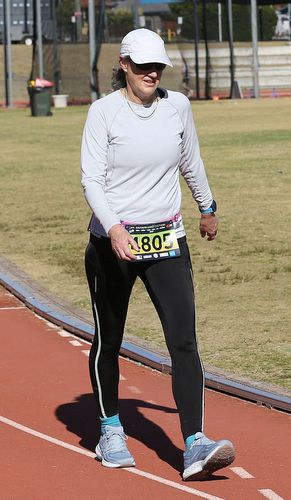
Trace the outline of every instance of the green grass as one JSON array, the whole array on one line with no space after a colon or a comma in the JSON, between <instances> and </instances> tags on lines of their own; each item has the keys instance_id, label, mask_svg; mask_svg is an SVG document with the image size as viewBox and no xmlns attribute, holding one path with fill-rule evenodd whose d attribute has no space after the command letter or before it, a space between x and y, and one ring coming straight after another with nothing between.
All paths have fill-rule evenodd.
<instances>
[{"instance_id":1,"label":"green grass","mask_svg":"<svg viewBox=\"0 0 291 500\"><path fill-rule=\"evenodd\" d=\"M287 390L291 389L290 367L291 281L291 162L290 158L291 100L287 99L204 102L193 103L193 107L202 153L212 188L219 205L220 226L218 239L214 242L207 242L200 238L198 230L199 216L186 186L182 183L184 195L183 212L194 269L197 301L199 343L203 359L206 365L258 381L277 385ZM49 118L31 118L27 110L0 111L1 133L1 158L0 162L1 188L0 251L56 294L89 311L90 307L83 266L83 256L88 236L86 228L90 212L84 200L79 178L79 154L81 134L87 111L86 106L58 110ZM127 332L165 350L165 345L157 316L141 284L137 283L133 293L126 328Z\"/></svg>"}]
</instances>

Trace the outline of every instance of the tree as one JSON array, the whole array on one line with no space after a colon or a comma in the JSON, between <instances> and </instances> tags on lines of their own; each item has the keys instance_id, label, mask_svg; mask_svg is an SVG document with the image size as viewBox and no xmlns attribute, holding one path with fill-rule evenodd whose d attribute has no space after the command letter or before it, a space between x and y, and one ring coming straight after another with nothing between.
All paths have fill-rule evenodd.
<instances>
[{"instance_id":1,"label":"tree","mask_svg":"<svg viewBox=\"0 0 291 500\"><path fill-rule=\"evenodd\" d=\"M66 35L72 35L72 25L71 18L74 14L75 8L75 0L64 0L57 6L56 11L57 21L59 33L61 39Z\"/></svg>"},{"instance_id":2,"label":"tree","mask_svg":"<svg viewBox=\"0 0 291 500\"><path fill-rule=\"evenodd\" d=\"M277 21L277 16L274 7L270 5L266 6L260 6L258 12L259 34L259 39L263 41L270 40L272 39L275 33L275 29Z\"/></svg>"},{"instance_id":3,"label":"tree","mask_svg":"<svg viewBox=\"0 0 291 500\"><path fill-rule=\"evenodd\" d=\"M119 40L125 36L127 32L128 32L134 29L134 23L133 16L130 10L126 9L115 9L107 12L107 23L109 36Z\"/></svg>"},{"instance_id":4,"label":"tree","mask_svg":"<svg viewBox=\"0 0 291 500\"><path fill-rule=\"evenodd\" d=\"M74 14L75 8L75 0L64 0L58 4L56 11L57 15L57 20L60 25L64 25L72 23L71 22L71 18Z\"/></svg>"},{"instance_id":5,"label":"tree","mask_svg":"<svg viewBox=\"0 0 291 500\"><path fill-rule=\"evenodd\" d=\"M233 3L233 27L234 41L251 41L251 20L250 5L237 4ZM177 18L179 16L183 16L183 22L181 30L181 38L185 40L194 40L194 9L192 0L187 0L180 3L174 4L169 4L173 15ZM271 40L274 34L277 18L274 10L272 6L260 6L258 20L260 39L265 40ZM207 29L207 36L210 41L218 40L218 7L217 3L207 2L206 5ZM223 39L228 41L227 2L222 3L222 31ZM199 28L199 38L203 41L202 1L200 0L198 4Z\"/></svg>"}]
</instances>

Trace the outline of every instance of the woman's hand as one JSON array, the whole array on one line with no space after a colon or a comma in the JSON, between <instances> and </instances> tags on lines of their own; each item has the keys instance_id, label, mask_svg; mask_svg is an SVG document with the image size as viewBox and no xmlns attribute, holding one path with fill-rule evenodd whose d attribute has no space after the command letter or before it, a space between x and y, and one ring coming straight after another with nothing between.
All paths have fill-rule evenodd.
<instances>
[{"instance_id":1,"label":"woman's hand","mask_svg":"<svg viewBox=\"0 0 291 500\"><path fill-rule=\"evenodd\" d=\"M216 216L212 214L203 214L201 215L200 224L200 233L203 239L207 234L207 239L210 241L214 240L217 234L218 224L218 220Z\"/></svg>"},{"instance_id":2,"label":"woman's hand","mask_svg":"<svg viewBox=\"0 0 291 500\"><path fill-rule=\"evenodd\" d=\"M117 224L112 226L108 233L111 240L112 249L118 258L122 260L132 261L136 260L136 257L131 251L129 244L134 250L139 251L139 248L136 242L121 224Z\"/></svg>"}]
</instances>

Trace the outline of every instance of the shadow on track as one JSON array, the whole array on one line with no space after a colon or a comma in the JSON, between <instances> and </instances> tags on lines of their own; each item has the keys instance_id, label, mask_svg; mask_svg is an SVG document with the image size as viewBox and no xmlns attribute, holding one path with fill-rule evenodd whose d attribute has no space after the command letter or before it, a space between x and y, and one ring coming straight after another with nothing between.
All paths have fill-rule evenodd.
<instances>
[{"instance_id":1,"label":"shadow on track","mask_svg":"<svg viewBox=\"0 0 291 500\"><path fill-rule=\"evenodd\" d=\"M119 402L120 415L125 429L126 434L142 442L147 447L155 451L159 458L169 464L178 471L182 471L183 461L182 451L173 444L170 439L161 427L144 416L140 411L141 408L148 408L167 413L177 413L177 410L164 406L152 404L139 399L120 399ZM79 436L81 446L93 452L98 441L100 432L96 402L92 394L84 394L76 397L74 401L59 406L55 411L58 420L64 423L69 431Z\"/></svg>"}]
</instances>

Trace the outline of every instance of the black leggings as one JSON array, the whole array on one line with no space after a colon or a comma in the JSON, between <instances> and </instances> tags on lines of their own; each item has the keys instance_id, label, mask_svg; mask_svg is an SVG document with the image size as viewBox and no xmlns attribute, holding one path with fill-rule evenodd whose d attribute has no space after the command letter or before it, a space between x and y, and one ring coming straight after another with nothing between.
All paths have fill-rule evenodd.
<instances>
[{"instance_id":1,"label":"black leggings","mask_svg":"<svg viewBox=\"0 0 291 500\"><path fill-rule=\"evenodd\" d=\"M119 372L118 359L131 291L137 276L141 278L157 311L162 324L166 342L172 361L172 385L174 397L180 417L181 427L184 438L201 430L203 426L204 394L204 376L203 369L197 348L195 329L195 306L190 257L186 237L179 238L181 257L155 261L133 262L119 260L112 251L110 239L91 235L86 251L85 261L87 277L90 289L95 325L95 334L89 358L90 375L93 389L101 417L108 417L118 413L118 394Z\"/></svg>"}]
</instances>

